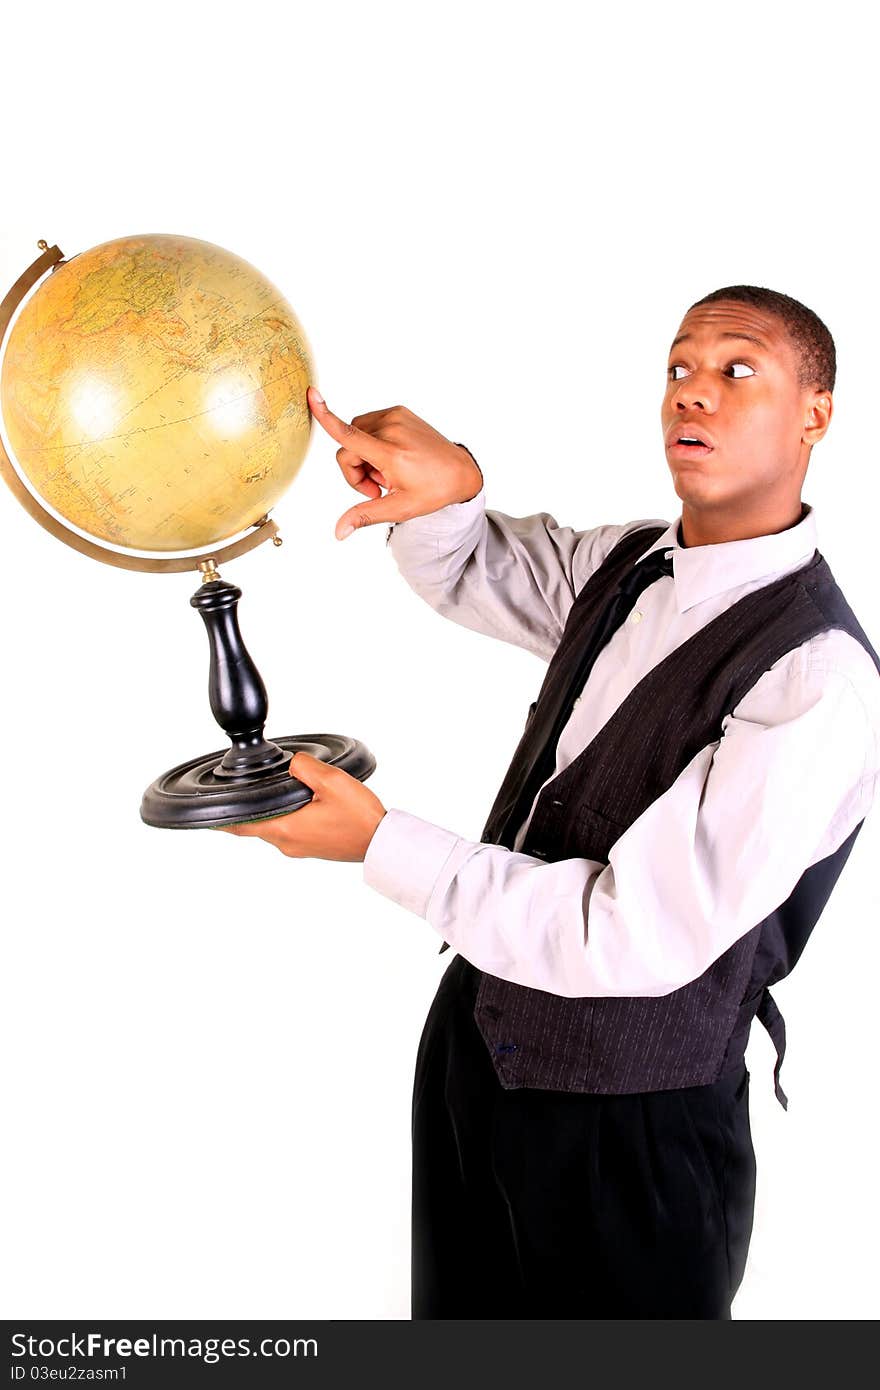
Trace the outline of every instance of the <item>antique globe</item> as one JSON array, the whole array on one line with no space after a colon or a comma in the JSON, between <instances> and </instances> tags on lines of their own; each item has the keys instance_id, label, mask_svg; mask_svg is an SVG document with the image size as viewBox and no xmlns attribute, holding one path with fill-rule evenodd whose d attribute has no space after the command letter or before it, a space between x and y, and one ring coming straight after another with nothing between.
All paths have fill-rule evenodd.
<instances>
[{"instance_id":1,"label":"antique globe","mask_svg":"<svg viewBox=\"0 0 880 1390\"><path fill-rule=\"evenodd\" d=\"M288 773L291 754L303 749L365 780L376 766L364 744L343 735L309 734L267 740L263 732L269 706L265 688L238 629L237 607L242 591L222 578L216 566L269 539L281 544L269 512L296 477L309 447L312 423L306 393L315 376L309 346L295 311L273 284L252 265L226 249L189 237L152 233L108 241L69 259L40 241L41 256L25 271L0 304L0 343L8 332L0 366L0 409L9 450L0 440L0 471L23 507L58 539L117 568L162 572L201 571L201 586L190 600L205 622L210 648L209 699L231 746L195 758L158 777L141 799L141 818L148 824L172 829L224 825L286 813L308 802L312 792Z\"/></svg>"}]
</instances>

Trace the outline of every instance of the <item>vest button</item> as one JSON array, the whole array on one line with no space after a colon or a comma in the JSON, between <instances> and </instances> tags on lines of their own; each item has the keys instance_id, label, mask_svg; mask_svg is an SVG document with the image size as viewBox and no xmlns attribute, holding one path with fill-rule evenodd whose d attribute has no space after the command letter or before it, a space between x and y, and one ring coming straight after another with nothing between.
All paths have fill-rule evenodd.
<instances>
[{"instance_id":1,"label":"vest button","mask_svg":"<svg viewBox=\"0 0 880 1390\"><path fill-rule=\"evenodd\" d=\"M496 1052L504 1054L517 1050L517 1045L514 1043L501 1043L496 1045Z\"/></svg>"}]
</instances>

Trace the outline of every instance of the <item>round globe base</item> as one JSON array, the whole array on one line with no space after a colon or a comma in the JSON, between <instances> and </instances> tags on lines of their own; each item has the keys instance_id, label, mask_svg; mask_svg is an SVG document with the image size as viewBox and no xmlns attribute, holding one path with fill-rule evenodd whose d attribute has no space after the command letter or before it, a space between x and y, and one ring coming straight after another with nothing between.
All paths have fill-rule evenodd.
<instances>
[{"instance_id":1,"label":"round globe base","mask_svg":"<svg viewBox=\"0 0 880 1390\"><path fill-rule=\"evenodd\" d=\"M176 766L158 777L145 791L140 808L141 819L149 826L171 829L210 828L267 819L297 810L312 799L312 789L288 773L289 758L281 766L262 771L257 770L233 780L215 773L228 751L227 747ZM363 743L347 736L321 733L276 738L271 741L291 755L301 751L344 770L364 782L376 768L376 759Z\"/></svg>"}]
</instances>

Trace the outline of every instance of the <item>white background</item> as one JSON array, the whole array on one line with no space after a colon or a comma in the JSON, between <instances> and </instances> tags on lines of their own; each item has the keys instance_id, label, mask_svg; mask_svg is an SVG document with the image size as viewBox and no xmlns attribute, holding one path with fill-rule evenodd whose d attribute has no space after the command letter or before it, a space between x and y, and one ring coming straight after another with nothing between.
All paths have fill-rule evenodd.
<instances>
[{"instance_id":1,"label":"white background","mask_svg":"<svg viewBox=\"0 0 880 1390\"><path fill-rule=\"evenodd\" d=\"M517 516L545 510L574 528L679 513L659 427L668 345L689 303L718 286L745 281L786 291L819 312L837 340L834 422L813 456L802 496L815 507L821 550L872 641L880 642L876 586L877 445L876 114L872 52L852 4L619 5L605 12L580 3L162 4L17 7L3 19L1 294L37 255L41 236L71 255L115 236L156 230L200 237L235 250L273 279L304 322L327 403L344 417L401 402L478 455L490 506ZM410 1089L418 1035L448 956L430 927L364 886L360 866L288 860L260 841L149 830L137 816L142 789L163 769L222 743L207 704L207 641L188 600L194 578L128 574L86 559L45 534L3 489L0 499L3 604L2 795L3 1315L7 1317L409 1318ZM332 730L363 738L380 762L370 784L382 800L477 839L545 669L535 657L442 621L404 585L378 526L337 543L333 523L354 500L317 425L305 467L274 514L286 542L235 561L225 573L244 588L240 622L270 691L269 734ZM800 965L774 992L788 1022L787 1115L772 1097L772 1046L756 1024L748 1055L759 1190L749 1266L733 1312L740 1319L875 1317L875 1103L878 827L870 816Z\"/></svg>"}]
</instances>

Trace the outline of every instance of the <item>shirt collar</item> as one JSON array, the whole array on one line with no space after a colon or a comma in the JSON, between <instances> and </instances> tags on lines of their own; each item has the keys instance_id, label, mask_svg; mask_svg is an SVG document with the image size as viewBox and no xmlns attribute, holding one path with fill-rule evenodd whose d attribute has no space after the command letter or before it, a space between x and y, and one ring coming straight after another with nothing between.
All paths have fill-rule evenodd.
<instances>
[{"instance_id":1,"label":"shirt collar","mask_svg":"<svg viewBox=\"0 0 880 1390\"><path fill-rule=\"evenodd\" d=\"M672 550L674 590L679 613L723 592L771 575L779 576L811 558L817 548L817 534L814 507L802 502L803 513L800 522L780 532L747 539L689 547L683 546L680 541L681 513L639 559L658 550Z\"/></svg>"}]
</instances>

